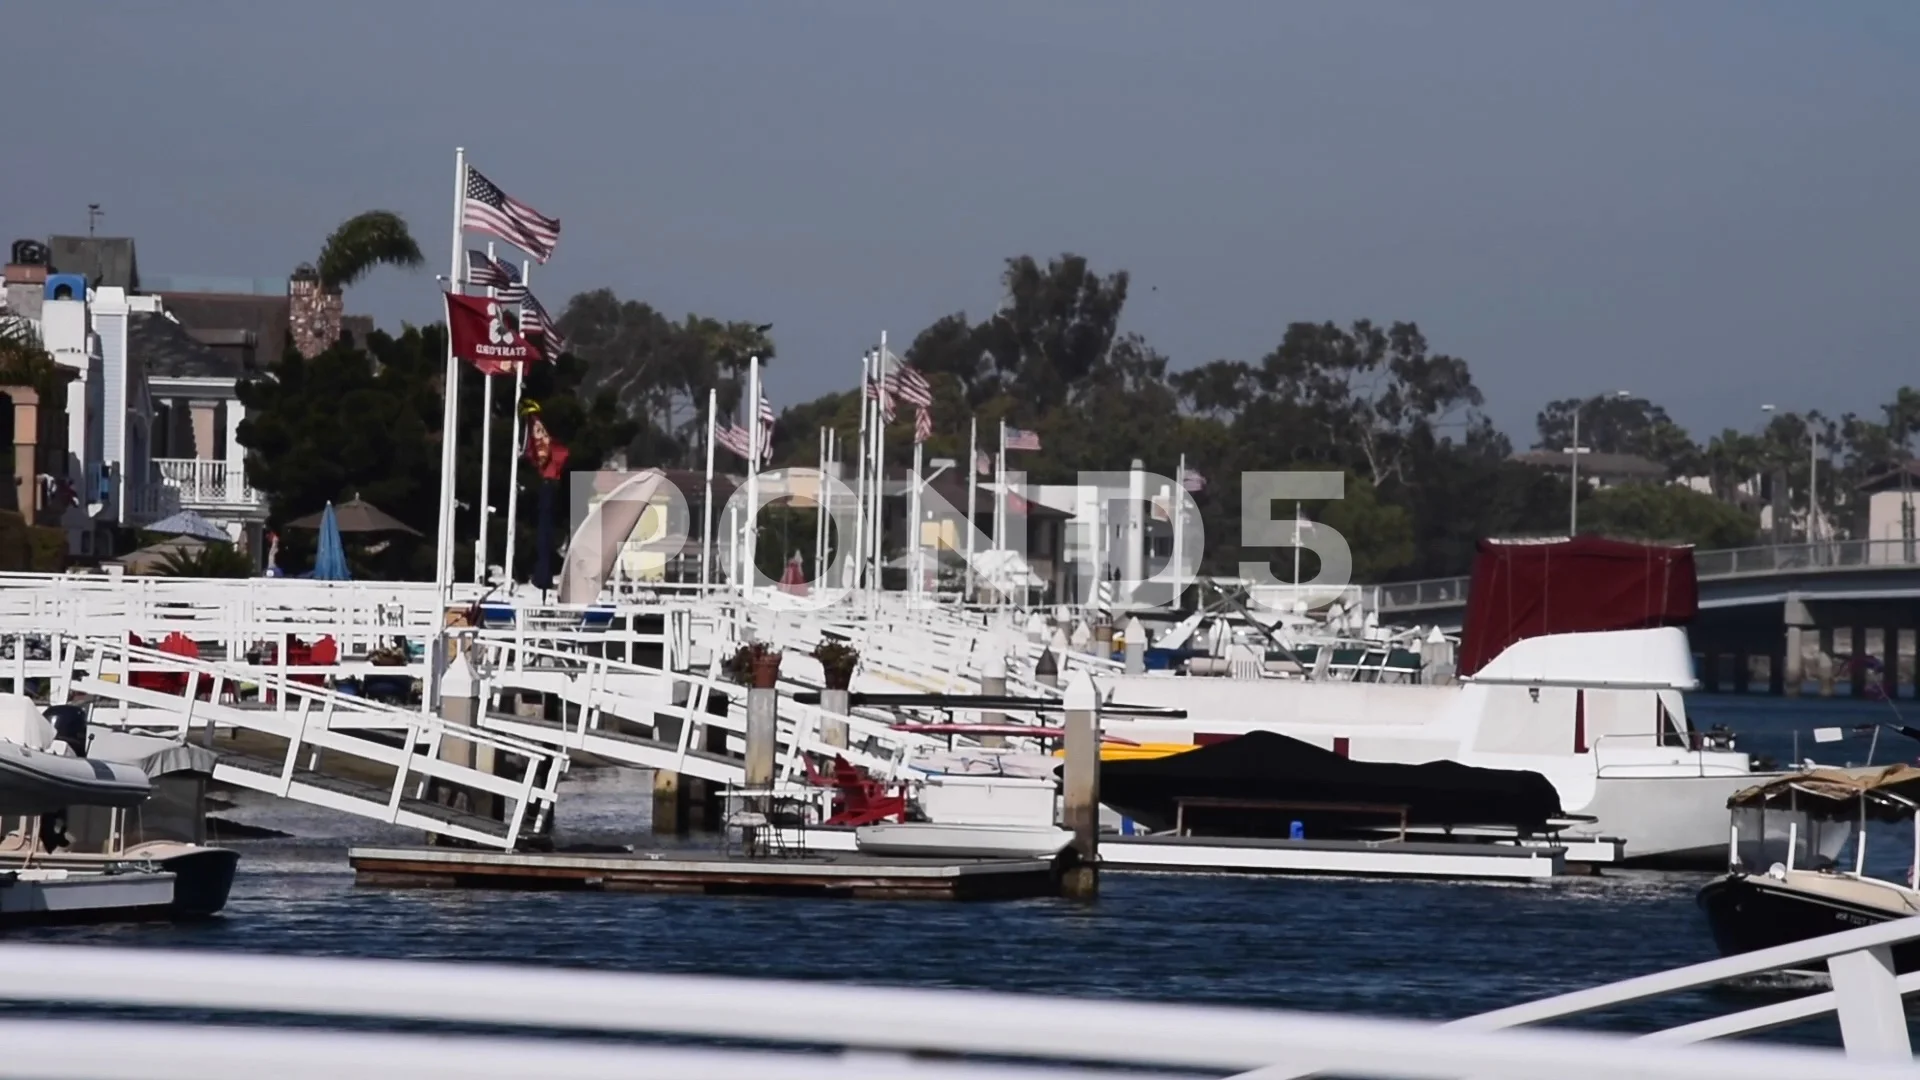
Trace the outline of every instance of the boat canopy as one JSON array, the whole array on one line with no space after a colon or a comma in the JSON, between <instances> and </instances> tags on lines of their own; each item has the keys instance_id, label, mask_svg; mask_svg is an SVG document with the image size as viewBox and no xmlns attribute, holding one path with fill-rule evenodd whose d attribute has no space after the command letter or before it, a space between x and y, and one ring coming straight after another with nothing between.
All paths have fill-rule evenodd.
<instances>
[{"instance_id":1,"label":"boat canopy","mask_svg":"<svg viewBox=\"0 0 1920 1080\"><path fill-rule=\"evenodd\" d=\"M1903 763L1879 768L1818 768L1785 775L1735 793L1727 802L1730 809L1761 807L1786 795L1805 796L1805 800L1796 800L1796 808L1818 817L1851 817L1858 813L1855 802L1866 801L1871 817L1897 821L1912 817L1920 806L1920 769Z\"/></svg>"}]
</instances>

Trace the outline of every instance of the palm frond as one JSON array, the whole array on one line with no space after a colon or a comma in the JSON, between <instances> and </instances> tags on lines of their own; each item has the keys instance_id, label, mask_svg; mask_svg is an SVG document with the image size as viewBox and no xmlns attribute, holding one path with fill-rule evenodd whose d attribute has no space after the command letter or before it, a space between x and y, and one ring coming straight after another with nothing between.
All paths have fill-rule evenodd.
<instances>
[{"instance_id":1,"label":"palm frond","mask_svg":"<svg viewBox=\"0 0 1920 1080\"><path fill-rule=\"evenodd\" d=\"M316 262L316 270L323 286L336 289L350 286L374 268L383 265L412 269L424 264L424 257L403 219L391 211L377 210L360 214L341 224L327 239Z\"/></svg>"}]
</instances>

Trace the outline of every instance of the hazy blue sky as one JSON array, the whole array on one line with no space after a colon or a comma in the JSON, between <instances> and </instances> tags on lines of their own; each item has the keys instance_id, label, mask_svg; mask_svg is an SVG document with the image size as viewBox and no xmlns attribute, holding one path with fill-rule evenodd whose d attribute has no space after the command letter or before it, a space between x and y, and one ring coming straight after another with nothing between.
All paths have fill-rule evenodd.
<instances>
[{"instance_id":1,"label":"hazy blue sky","mask_svg":"<svg viewBox=\"0 0 1920 1080\"><path fill-rule=\"evenodd\" d=\"M1415 319L1437 348L1468 357L1497 422L1522 437L1545 398L1626 388L1664 402L1695 434L1757 422L1759 405L1870 410L1901 383L1918 383L1920 251L1920 3L1891 2L1226 2L613 2L35 3L0 3L14 118L0 153L0 224L12 237L83 231L88 201L105 204L104 233L136 236L146 272L283 275L348 214L380 206L404 213L444 272L455 144L508 191L564 219L559 253L533 282L554 309L575 291L602 285L665 309L774 322L780 356L769 382L777 405L853 382L858 351L884 328L905 340L943 312L991 310L1003 257L1071 250L1136 275L1128 321L1182 366L1220 357L1258 359L1293 319ZM351 292L348 306L391 324L439 317L431 275L383 274Z\"/></svg>"}]
</instances>

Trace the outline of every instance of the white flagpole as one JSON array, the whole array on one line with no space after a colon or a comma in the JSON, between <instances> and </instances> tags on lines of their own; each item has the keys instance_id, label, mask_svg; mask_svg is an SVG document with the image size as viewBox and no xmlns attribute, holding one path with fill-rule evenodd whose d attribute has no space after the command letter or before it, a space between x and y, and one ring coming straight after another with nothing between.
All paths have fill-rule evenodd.
<instances>
[{"instance_id":1,"label":"white flagpole","mask_svg":"<svg viewBox=\"0 0 1920 1080\"><path fill-rule=\"evenodd\" d=\"M446 358L441 465L441 485L436 538L436 587L442 603L450 601L453 572L453 553L458 391L458 361L454 355L450 325ZM457 295L464 290L463 228L466 161L463 148L456 148L456 178L448 289Z\"/></svg>"},{"instance_id":2,"label":"white flagpole","mask_svg":"<svg viewBox=\"0 0 1920 1080\"><path fill-rule=\"evenodd\" d=\"M912 577L909 589L916 600L924 592L922 558L922 530L921 525L923 450L923 443L916 437L913 446L913 457L908 504L908 543L911 556L909 561Z\"/></svg>"},{"instance_id":3,"label":"white flagpole","mask_svg":"<svg viewBox=\"0 0 1920 1080\"><path fill-rule=\"evenodd\" d=\"M510 594L516 582L514 566L517 544L518 507L520 487L520 469L524 454L522 409L526 368L529 361L523 361L515 365L515 382L512 418L511 460L508 464L510 480L506 515L507 519L504 561L508 589ZM522 260L521 279L523 286L527 285L530 277L530 261Z\"/></svg>"},{"instance_id":4,"label":"white flagpole","mask_svg":"<svg viewBox=\"0 0 1920 1080\"><path fill-rule=\"evenodd\" d=\"M702 551L700 571L700 583L703 594L711 581L710 570L713 558L713 485L714 475L717 391L710 387L707 415L705 467L705 486L703 502Z\"/></svg>"},{"instance_id":5,"label":"white flagpole","mask_svg":"<svg viewBox=\"0 0 1920 1080\"><path fill-rule=\"evenodd\" d=\"M996 550L1003 550L1007 547L1005 520L1007 509L1006 426L1003 418L999 424L999 447L996 462L996 482L994 528L993 536Z\"/></svg>"},{"instance_id":6,"label":"white flagpole","mask_svg":"<svg viewBox=\"0 0 1920 1080\"><path fill-rule=\"evenodd\" d=\"M813 560L813 575L815 582L819 582L824 555L824 534L826 522L825 502L826 488L826 474L828 455L828 428L822 427L817 432L817 467L815 483L816 522L813 529L815 549Z\"/></svg>"},{"instance_id":7,"label":"white flagpole","mask_svg":"<svg viewBox=\"0 0 1920 1080\"><path fill-rule=\"evenodd\" d=\"M747 497L742 578L743 588L749 589L753 586L756 563L758 497L759 493L758 477L763 437L759 404L761 396L759 358L753 355L749 363L748 432L748 448Z\"/></svg>"},{"instance_id":8,"label":"white flagpole","mask_svg":"<svg viewBox=\"0 0 1920 1080\"><path fill-rule=\"evenodd\" d=\"M851 545L851 552L843 578L843 584L850 589L861 589L865 578L867 495L870 454L869 412L877 403L867 395L872 373L872 353L863 351L860 391L861 410L858 437L858 451L856 523L855 535L847 539Z\"/></svg>"},{"instance_id":9,"label":"white flagpole","mask_svg":"<svg viewBox=\"0 0 1920 1080\"><path fill-rule=\"evenodd\" d=\"M477 532L473 573L474 583L484 588L486 581L487 560L489 545L489 527L491 514L490 481L491 459L491 424L493 408L493 376L483 374L483 417L482 421L480 495L478 513L479 526ZM490 262L495 258L495 244L490 240L487 245L487 252ZM490 285L486 292L491 299L497 297L497 290Z\"/></svg>"},{"instance_id":10,"label":"white flagpole","mask_svg":"<svg viewBox=\"0 0 1920 1080\"><path fill-rule=\"evenodd\" d=\"M884 541L886 416L884 410L877 410L875 429L875 474L872 538L873 568L873 584L876 594L884 592ZM880 336L880 347L875 366L880 393L886 394L885 380L888 370L887 335L883 330Z\"/></svg>"},{"instance_id":11,"label":"white flagpole","mask_svg":"<svg viewBox=\"0 0 1920 1080\"><path fill-rule=\"evenodd\" d=\"M1179 601L1184 585L1184 580L1181 569L1184 549L1183 536L1186 479L1185 456L1181 453L1176 471L1175 488L1169 495L1171 503L1169 516L1173 531L1171 556L1173 572L1174 601Z\"/></svg>"},{"instance_id":12,"label":"white flagpole","mask_svg":"<svg viewBox=\"0 0 1920 1080\"><path fill-rule=\"evenodd\" d=\"M974 563L975 547L974 536L976 531L978 455L977 444L977 417L970 418L969 452L966 464L967 476L966 505L967 522L964 537L966 562L962 603L972 603L974 588Z\"/></svg>"}]
</instances>

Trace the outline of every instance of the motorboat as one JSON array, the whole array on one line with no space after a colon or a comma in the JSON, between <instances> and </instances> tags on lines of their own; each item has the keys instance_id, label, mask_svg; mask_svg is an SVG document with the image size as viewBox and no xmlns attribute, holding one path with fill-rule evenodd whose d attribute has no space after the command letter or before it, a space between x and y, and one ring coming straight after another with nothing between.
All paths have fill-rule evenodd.
<instances>
[{"instance_id":1,"label":"motorboat","mask_svg":"<svg viewBox=\"0 0 1920 1080\"><path fill-rule=\"evenodd\" d=\"M1051 859L1069 844L1073 835L1066 830L1051 826L1004 824L964 824L929 822L892 822L859 827L854 830L856 850L870 854L927 858L1028 858Z\"/></svg>"},{"instance_id":2,"label":"motorboat","mask_svg":"<svg viewBox=\"0 0 1920 1080\"><path fill-rule=\"evenodd\" d=\"M201 918L219 913L228 900L239 856L233 849L205 846L205 788L217 755L179 740L93 728L83 707L64 705L42 711L27 698L0 694L0 723L10 735L43 745L39 750L17 741L0 742L0 762L19 759L31 764L31 771L0 771L0 919L18 923L94 919Z\"/></svg>"},{"instance_id":3,"label":"motorboat","mask_svg":"<svg viewBox=\"0 0 1920 1080\"><path fill-rule=\"evenodd\" d=\"M1897 862L1908 862L1905 881L1868 875L1868 825L1913 820L1920 807L1920 768L1899 764L1877 769L1817 768L1778 777L1737 793L1730 801L1729 871L1704 887L1697 898L1723 955L1739 954L1920 914L1920 899L1910 855L1904 850ZM1920 942L1894 947L1893 961L1900 974L1920 969ZM1912 851L1920 851L1920 831L1915 831Z\"/></svg>"},{"instance_id":4,"label":"motorboat","mask_svg":"<svg viewBox=\"0 0 1920 1080\"><path fill-rule=\"evenodd\" d=\"M59 739L54 724L41 714L40 708L23 695L0 695L0 815L52 815L77 804L124 809L144 802L152 792L147 774L134 765L86 758L76 751L71 741Z\"/></svg>"},{"instance_id":5,"label":"motorboat","mask_svg":"<svg viewBox=\"0 0 1920 1080\"><path fill-rule=\"evenodd\" d=\"M1357 761L1413 764L1448 760L1469 766L1540 774L1556 788L1562 809L1585 820L1563 834L1571 841L1622 842L1627 863L1715 868L1721 864L1726 799L1763 778L1748 755L1689 726L1683 694L1698 687L1684 625L1698 605L1690 551L1583 538L1571 542L1483 544L1475 571L1456 676L1441 682L1198 676L1169 672L1101 677L1100 691L1128 704L1185 709L1186 720L1116 716L1104 719L1102 730L1147 745L1188 743L1201 746L1262 730L1285 735Z\"/></svg>"}]
</instances>

